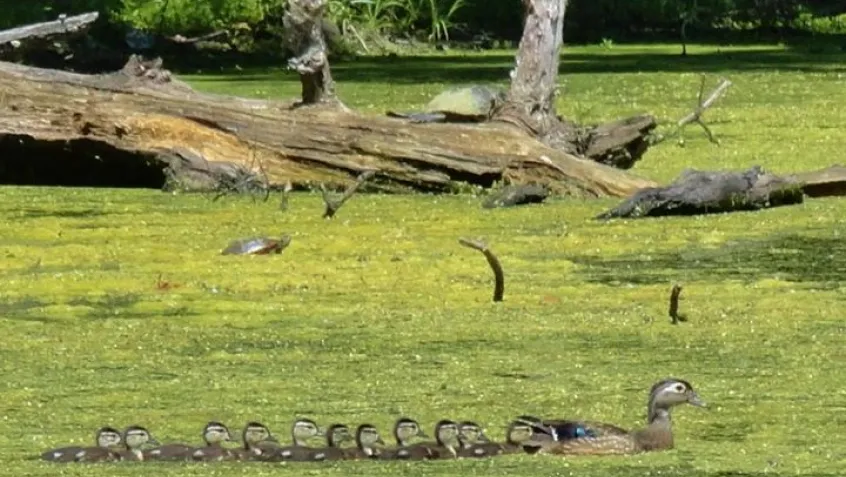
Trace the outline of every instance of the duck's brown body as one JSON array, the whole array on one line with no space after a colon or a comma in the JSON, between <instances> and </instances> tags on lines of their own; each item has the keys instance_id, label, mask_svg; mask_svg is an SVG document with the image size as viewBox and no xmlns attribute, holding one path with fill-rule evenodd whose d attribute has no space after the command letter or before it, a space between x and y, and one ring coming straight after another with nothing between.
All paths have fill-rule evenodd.
<instances>
[{"instance_id":1,"label":"duck's brown body","mask_svg":"<svg viewBox=\"0 0 846 477\"><path fill-rule=\"evenodd\" d=\"M648 405L648 420L647 427L633 431L628 431L613 425L588 421L543 421L543 426L552 429L553 434L557 434L555 429L567 429L565 435L556 435L557 439L544 442L533 448L527 448L527 451L561 455L621 455L672 449L674 445L670 409L676 405L687 403L701 407L706 406L688 382L678 379L667 379L654 384L651 390Z\"/></svg>"}]
</instances>

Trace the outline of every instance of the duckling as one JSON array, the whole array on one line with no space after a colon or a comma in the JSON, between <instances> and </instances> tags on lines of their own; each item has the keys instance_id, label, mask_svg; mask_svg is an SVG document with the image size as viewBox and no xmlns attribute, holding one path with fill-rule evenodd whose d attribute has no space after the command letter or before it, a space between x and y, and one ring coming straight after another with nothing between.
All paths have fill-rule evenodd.
<instances>
[{"instance_id":1,"label":"duckling","mask_svg":"<svg viewBox=\"0 0 846 477\"><path fill-rule=\"evenodd\" d=\"M146 428L139 426L130 426L124 431L123 438L123 442L126 447L124 450L116 451L100 447L92 448L78 452L75 460L79 462L102 462L123 460L136 461L143 461L144 457L141 447L148 443L153 444L158 444L158 442L149 432Z\"/></svg>"},{"instance_id":2,"label":"duckling","mask_svg":"<svg viewBox=\"0 0 846 477\"><path fill-rule=\"evenodd\" d=\"M379 458L382 450L376 447L377 444L381 445L385 444L378 431L372 424L362 424L357 428L355 436L356 448L344 449L345 458L350 460L361 459L372 459Z\"/></svg>"},{"instance_id":3,"label":"duckling","mask_svg":"<svg viewBox=\"0 0 846 477\"><path fill-rule=\"evenodd\" d=\"M152 449L144 450L144 460L169 461L185 461L197 447L186 443L170 443ZM212 445L210 439L213 441L218 430L222 424L211 420L204 428L202 433L203 439L207 445Z\"/></svg>"},{"instance_id":4,"label":"duckling","mask_svg":"<svg viewBox=\"0 0 846 477\"><path fill-rule=\"evenodd\" d=\"M396 448L385 450L380 454L380 458L387 459L407 459L415 457L423 458L428 457L430 453L424 448L416 448L410 454L408 449L411 440L417 437L424 438L430 437L425 433L416 420L406 417L402 417L395 422L394 429L394 436L396 440Z\"/></svg>"},{"instance_id":5,"label":"duckling","mask_svg":"<svg viewBox=\"0 0 846 477\"><path fill-rule=\"evenodd\" d=\"M556 432L560 424L567 423L563 428L571 430L570 434L557 434L557 440L543 443L537 451L541 453L565 455L587 455L630 454L671 449L674 447L670 412L672 407L686 403L698 407L707 407L706 403L702 401L690 383L682 379L668 378L655 383L650 390L647 408L648 413L647 424L645 428L632 431L626 431L618 427L601 423L591 423L587 421L551 421Z\"/></svg>"},{"instance_id":6,"label":"duckling","mask_svg":"<svg viewBox=\"0 0 846 477\"><path fill-rule=\"evenodd\" d=\"M247 423L243 431L242 438L244 445L243 449L234 452L237 458L244 460L259 460L259 457L265 454L274 452L280 447L277 439L266 426L258 422L254 421Z\"/></svg>"},{"instance_id":7,"label":"duckling","mask_svg":"<svg viewBox=\"0 0 846 477\"><path fill-rule=\"evenodd\" d=\"M511 422L506 431L506 441L503 443L489 442L481 442L467 446L463 437L461 437L462 443L462 447L458 452L458 457L470 457L474 458L489 457L505 454L520 453L524 451L523 446L526 442L530 441L535 432L533 426L520 419ZM466 431L465 433L459 435L467 435Z\"/></svg>"},{"instance_id":8,"label":"duckling","mask_svg":"<svg viewBox=\"0 0 846 477\"><path fill-rule=\"evenodd\" d=\"M484 434L484 430L476 423L472 421L464 421L458 424L459 428L459 438L462 448L468 448L476 444L489 443L490 439Z\"/></svg>"},{"instance_id":9,"label":"duckling","mask_svg":"<svg viewBox=\"0 0 846 477\"><path fill-rule=\"evenodd\" d=\"M339 447L345 442L354 440L354 437L350 434L348 426L341 424L331 424L326 432L327 446L323 448L312 449L307 459L313 461L338 460L345 460L346 449Z\"/></svg>"},{"instance_id":10,"label":"duckling","mask_svg":"<svg viewBox=\"0 0 846 477\"><path fill-rule=\"evenodd\" d=\"M457 450L460 445L458 424L453 421L444 419L438 422L435 427L435 436L436 442L427 442L415 444L397 449L391 454L386 457L401 460L436 459L441 458L453 458L457 457Z\"/></svg>"},{"instance_id":11,"label":"duckling","mask_svg":"<svg viewBox=\"0 0 846 477\"><path fill-rule=\"evenodd\" d=\"M296 420L292 426L292 437L293 445L282 447L262 455L260 459L268 461L300 461L309 460L310 455L314 448L307 447L307 441L312 438L324 436L325 434L312 419L301 418Z\"/></svg>"},{"instance_id":12,"label":"duckling","mask_svg":"<svg viewBox=\"0 0 846 477\"><path fill-rule=\"evenodd\" d=\"M186 453L185 458L190 461L217 461L232 460L237 457L236 453L231 449L226 448L222 446L222 442L233 442L232 436L227 426L217 421L210 421L204 429L203 436L207 446L196 448L192 448Z\"/></svg>"},{"instance_id":13,"label":"duckling","mask_svg":"<svg viewBox=\"0 0 846 477\"><path fill-rule=\"evenodd\" d=\"M95 439L96 447L68 446L54 449L46 451L41 454L41 459L53 462L72 462L76 459L76 455L80 452L96 448L101 448L110 449L121 445L123 439L121 433L113 427L106 426L99 429L96 433Z\"/></svg>"}]
</instances>

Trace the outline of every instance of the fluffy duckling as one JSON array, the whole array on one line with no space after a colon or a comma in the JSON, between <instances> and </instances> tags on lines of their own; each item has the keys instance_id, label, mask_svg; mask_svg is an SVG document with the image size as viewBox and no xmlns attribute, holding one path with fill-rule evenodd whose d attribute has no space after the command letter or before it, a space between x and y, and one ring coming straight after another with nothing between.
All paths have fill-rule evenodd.
<instances>
[{"instance_id":1,"label":"fluffy duckling","mask_svg":"<svg viewBox=\"0 0 846 477\"><path fill-rule=\"evenodd\" d=\"M280 447L261 456L261 460L277 462L280 461L305 461L310 460L311 453L314 449L307 446L308 440L313 438L324 436L325 434L312 419L300 418L293 423L291 432L293 444L289 446Z\"/></svg>"},{"instance_id":2,"label":"fluffy duckling","mask_svg":"<svg viewBox=\"0 0 846 477\"><path fill-rule=\"evenodd\" d=\"M357 428L355 436L356 448L344 449L344 454L346 459L354 460L359 459L374 459L380 457L381 451L376 445L383 445L385 444L378 431L372 424L362 424Z\"/></svg>"},{"instance_id":3,"label":"fluffy duckling","mask_svg":"<svg viewBox=\"0 0 846 477\"><path fill-rule=\"evenodd\" d=\"M237 453L230 449L223 447L223 442L232 442L233 440L231 433L227 426L217 421L211 421L204 427L203 438L206 443L205 447L193 448L188 451L185 458L190 461L219 461L232 460L237 458Z\"/></svg>"},{"instance_id":4,"label":"fluffy duckling","mask_svg":"<svg viewBox=\"0 0 846 477\"><path fill-rule=\"evenodd\" d=\"M402 417L395 422L393 431L396 442L396 447L392 449L386 449L380 453L380 458L385 459L404 459L425 458L429 457L430 453L425 447L418 447L410 448L412 440L416 438L428 438L429 436L425 433L416 420L406 417Z\"/></svg>"},{"instance_id":5,"label":"fluffy duckling","mask_svg":"<svg viewBox=\"0 0 846 477\"><path fill-rule=\"evenodd\" d=\"M141 449L145 444L158 444L158 442L149 432L146 428L139 426L130 426L124 432L123 437L123 441L126 448L124 450L116 451L100 447L92 448L78 452L75 460L79 462L101 462L127 460L130 461L144 461L144 455Z\"/></svg>"},{"instance_id":6,"label":"fluffy duckling","mask_svg":"<svg viewBox=\"0 0 846 477\"><path fill-rule=\"evenodd\" d=\"M46 461L55 462L72 462L76 460L76 455L81 452L92 449L101 448L113 450L122 444L123 438L119 430L109 426L101 427L96 433L95 438L96 446L92 447L78 446L69 446L53 449L46 451L41 454L41 459Z\"/></svg>"},{"instance_id":7,"label":"fluffy duckling","mask_svg":"<svg viewBox=\"0 0 846 477\"><path fill-rule=\"evenodd\" d=\"M236 456L241 460L261 460L262 456L275 452L279 449L278 440L270 431L268 427L256 421L252 421L247 423L243 431L242 438L244 444L244 448L235 452Z\"/></svg>"}]
</instances>

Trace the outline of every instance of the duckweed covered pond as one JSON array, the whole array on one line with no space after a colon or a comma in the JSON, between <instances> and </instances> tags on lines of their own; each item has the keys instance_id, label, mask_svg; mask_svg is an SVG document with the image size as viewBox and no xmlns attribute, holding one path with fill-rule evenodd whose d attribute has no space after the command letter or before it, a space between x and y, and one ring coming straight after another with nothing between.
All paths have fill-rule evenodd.
<instances>
[{"instance_id":1,"label":"duckweed covered pond","mask_svg":"<svg viewBox=\"0 0 846 477\"><path fill-rule=\"evenodd\" d=\"M752 476L789 475L840 476L846 468L846 398L843 237L846 232L846 202L834 199L811 200L800 206L751 213L602 223L590 219L616 201L549 200L546 204L508 210L481 210L478 196L355 196L332 221L323 220L319 194L293 193L286 212L279 211L276 196L266 203L136 190L7 187L0 189L0 278L0 367L0 460L7 475L227 475L246 465L255 475L459 475ZM420 463L346 462L320 464L123 464L55 466L32 459L49 447L91 441L96 427L145 424L161 442L199 441L202 425L215 418L238 430L249 420L261 420L284 439L294 418L309 415L321 424L373 422L387 436L396 417L409 414L429 428L442 417L482 422L491 437L501 438L507 421L520 413L596 419L632 428L643 424L648 386L667 375L690 380L710 409L680 407L674 413L676 450L630 457L572 458L512 456L488 460ZM685 150L666 144L649 153L635 171L662 181L684 167L731 167L755 161L780 172L821 167L834 162L846 143L824 126L844 123L844 113L819 95L842 84L835 63L765 73L727 64L736 88L712 116L725 143L716 149L691 131ZM629 114L627 108L602 100L597 79L641 83L632 100L646 108L676 102L653 93L683 79L679 72L647 70L643 73L576 72L569 93L574 105L596 103L593 119ZM294 240L281 255L247 257L219 255L232 238L284 233ZM501 258L506 274L505 302L491 303L491 273L482 255L458 244L457 237L482 237ZM671 283L685 284L681 308L691 321L672 327L665 306ZM352 103L376 102L380 84L351 83ZM780 106L768 102L775 89L793 92ZM205 88L223 88L226 83L205 79ZM791 146L780 150L771 146L774 137ZM788 110L795 116L789 128L782 113Z\"/></svg>"}]
</instances>

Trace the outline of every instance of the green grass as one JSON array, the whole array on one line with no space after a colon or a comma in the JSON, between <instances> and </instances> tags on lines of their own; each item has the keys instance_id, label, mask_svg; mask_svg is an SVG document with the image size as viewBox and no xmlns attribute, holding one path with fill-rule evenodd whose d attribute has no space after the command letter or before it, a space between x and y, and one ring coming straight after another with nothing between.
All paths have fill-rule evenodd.
<instances>
[{"instance_id":1,"label":"green grass","mask_svg":"<svg viewBox=\"0 0 846 477\"><path fill-rule=\"evenodd\" d=\"M843 367L846 206L838 199L810 200L802 205L752 213L600 223L590 219L616 200L577 201L564 198L513 210L482 210L473 196L355 196L332 221L322 220L319 194L294 194L287 213L270 202L161 194L157 191L7 187L0 190L0 276L0 370L0 464L7 475L230 475L246 464L57 466L29 460L49 447L91 440L98 426L144 424L162 441L198 440L201 427L212 418L236 428L258 418L283 438L294 417L307 414L322 424L373 422L387 435L392 420L405 413L430 427L441 417L478 420L498 439L508 419L520 413L585 417L633 427L643 423L647 387L664 376L684 377L694 384L711 409L680 408L675 412L676 450L630 457L570 458L515 456L482 461L249 466L258 475L531 475L676 476L841 475L846 464L846 372ZM739 49L717 55L705 46L683 61L673 48L570 49L562 66L568 91L558 104L565 115L593 122L647 110L668 121L685 113L696 93L699 71L725 75L736 82L729 95L708 115L724 145L713 147L692 127L686 149L665 143L649 152L634 172L666 182L684 168L738 168L757 163L778 172L824 167L841 159L846 141L842 134L843 57L804 57L773 49ZM373 60L335 66L341 96L349 105L370 112L417 106L445 84L505 75L510 62L504 52L490 56ZM298 84L277 71L228 76L188 78L204 89L262 96L294 96ZM279 256L237 257L218 255L231 238L286 231L294 243ZM456 243L460 236L482 237L491 244L506 268L505 302L492 304L490 271L481 255ZM685 284L682 306L691 322L672 327L666 314L666 297L673 281Z\"/></svg>"}]
</instances>

